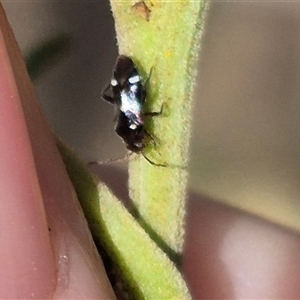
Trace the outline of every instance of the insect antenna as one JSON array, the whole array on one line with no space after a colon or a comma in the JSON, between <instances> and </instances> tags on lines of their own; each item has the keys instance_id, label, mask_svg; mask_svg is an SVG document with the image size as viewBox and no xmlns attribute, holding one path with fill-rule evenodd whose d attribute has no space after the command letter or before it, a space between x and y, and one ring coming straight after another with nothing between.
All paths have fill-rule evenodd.
<instances>
[{"instance_id":1,"label":"insect antenna","mask_svg":"<svg viewBox=\"0 0 300 300\"><path fill-rule=\"evenodd\" d=\"M128 153L124 156L120 158L115 158L102 161L94 161L87 163L90 165L96 164L97 165L104 165L114 163L123 162L128 160L132 154L134 152L130 152Z\"/></svg>"},{"instance_id":2,"label":"insect antenna","mask_svg":"<svg viewBox=\"0 0 300 300\"><path fill-rule=\"evenodd\" d=\"M120 158L118 158L110 159L102 161L96 161L88 162L89 165L103 165L115 163L127 161L131 156L134 152L129 152L124 156ZM152 165L158 167L165 167L176 168L180 168L185 169L186 167L181 166L177 165L157 163L150 159L142 152L140 152L147 161Z\"/></svg>"}]
</instances>

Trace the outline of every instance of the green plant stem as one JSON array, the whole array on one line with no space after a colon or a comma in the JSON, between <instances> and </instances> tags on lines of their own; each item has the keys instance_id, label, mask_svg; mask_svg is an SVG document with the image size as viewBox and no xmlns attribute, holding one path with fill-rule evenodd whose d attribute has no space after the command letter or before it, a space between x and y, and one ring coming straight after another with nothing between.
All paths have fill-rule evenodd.
<instances>
[{"instance_id":1,"label":"green plant stem","mask_svg":"<svg viewBox=\"0 0 300 300\"><path fill-rule=\"evenodd\" d=\"M126 0L124 1L110 0L115 20L120 53L130 56L134 59L146 79L152 67L152 72L147 85L148 93L146 111L159 111L163 107L162 115L148 119L146 123L146 129L155 141L155 146L149 137L147 149L142 153L157 164L167 164L167 167L159 167L152 165L141 155L134 157L130 163L129 170L130 178L129 183L130 195L136 207L140 221L156 241L168 252L181 253L183 244L185 204L187 181L187 170L191 124L192 95L196 72L196 62L199 50L199 43L202 31L204 15L207 7L207 1L143 1L139 2Z\"/></svg>"}]
</instances>

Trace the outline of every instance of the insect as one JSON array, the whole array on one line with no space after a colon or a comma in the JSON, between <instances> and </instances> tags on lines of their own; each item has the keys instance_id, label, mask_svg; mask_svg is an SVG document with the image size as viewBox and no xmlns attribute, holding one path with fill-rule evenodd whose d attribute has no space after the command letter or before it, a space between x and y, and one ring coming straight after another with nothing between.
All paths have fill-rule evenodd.
<instances>
[{"instance_id":1,"label":"insect","mask_svg":"<svg viewBox=\"0 0 300 300\"><path fill-rule=\"evenodd\" d=\"M146 87L148 79L145 84L136 66L131 58L124 55L120 55L117 60L110 84L106 87L102 95L102 98L112 104L117 108L117 112L115 120L116 124L115 129L116 133L122 138L126 145L127 149L134 153L141 153L150 164L157 166L167 166L163 164L158 164L152 161L143 154L145 143L144 141L146 136L152 140L155 144L154 140L144 127L144 118L147 116L156 116L161 114L163 112L144 112L144 107L146 99Z\"/></svg>"}]
</instances>

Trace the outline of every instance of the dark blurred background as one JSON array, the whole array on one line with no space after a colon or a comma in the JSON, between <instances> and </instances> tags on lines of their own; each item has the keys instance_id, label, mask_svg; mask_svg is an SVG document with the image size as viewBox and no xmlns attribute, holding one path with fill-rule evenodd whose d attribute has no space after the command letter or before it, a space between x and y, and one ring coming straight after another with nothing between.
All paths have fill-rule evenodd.
<instances>
[{"instance_id":1,"label":"dark blurred background","mask_svg":"<svg viewBox=\"0 0 300 300\"><path fill-rule=\"evenodd\" d=\"M300 83L300 2L242 2L213 2L208 15L199 64L199 70L195 94L193 131L191 145L190 189L198 193L246 210L300 231ZM11 24L24 55L28 54L43 41L51 39L62 33L72 38L71 51L56 64L45 71L35 82L36 90L46 115L53 129L86 161L101 160L123 156L126 152L124 146L113 130L114 109L100 99L101 91L110 78L117 53L114 25L108 1L10 2L3 3Z\"/></svg>"}]
</instances>

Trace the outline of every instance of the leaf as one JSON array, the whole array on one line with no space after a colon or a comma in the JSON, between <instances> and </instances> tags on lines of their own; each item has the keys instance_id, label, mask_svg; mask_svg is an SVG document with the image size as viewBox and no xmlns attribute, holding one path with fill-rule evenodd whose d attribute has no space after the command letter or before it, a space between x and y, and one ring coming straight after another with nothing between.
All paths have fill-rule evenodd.
<instances>
[{"instance_id":1,"label":"leaf","mask_svg":"<svg viewBox=\"0 0 300 300\"><path fill-rule=\"evenodd\" d=\"M126 280L128 285L127 288L131 299L190 299L189 293L184 281L175 266L168 258L165 253L160 250L121 203L104 184L96 180L96 179L78 159L73 152L60 141L57 144L65 163L69 175L74 185L75 189L97 245L101 246L119 268L119 270Z\"/></svg>"},{"instance_id":2,"label":"leaf","mask_svg":"<svg viewBox=\"0 0 300 300\"><path fill-rule=\"evenodd\" d=\"M34 47L32 47L31 51L27 54L25 59L26 63L27 70L30 77L33 81L39 78L44 72L55 64L71 52L72 45L73 41L70 35L65 34L61 34L50 38L48 38L40 43Z\"/></svg>"}]
</instances>

